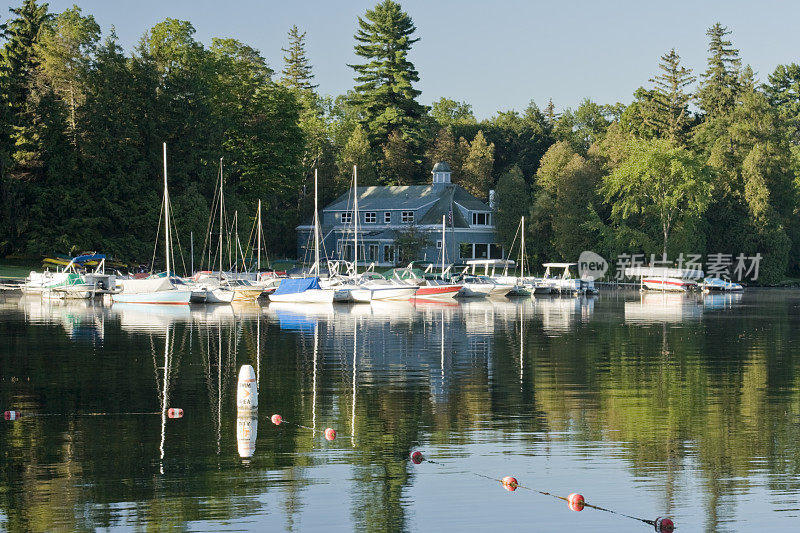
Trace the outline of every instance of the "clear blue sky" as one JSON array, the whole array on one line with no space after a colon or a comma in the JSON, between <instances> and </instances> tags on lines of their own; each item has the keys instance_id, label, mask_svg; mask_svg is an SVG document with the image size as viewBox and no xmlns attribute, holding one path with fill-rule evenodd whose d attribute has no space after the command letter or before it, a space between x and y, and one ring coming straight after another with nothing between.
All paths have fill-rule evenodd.
<instances>
[{"instance_id":1,"label":"clear blue sky","mask_svg":"<svg viewBox=\"0 0 800 533\"><path fill-rule=\"evenodd\" d=\"M750 64L762 81L779 63L800 62L800 32L796 30L800 14L800 3L771 1L753 2L737 1L605 1L405 0L400 3L416 24L418 41L410 57L420 74L421 101L427 105L443 96L470 103L479 118L488 118L499 110L524 109L531 98L542 108L551 97L557 108L575 107L587 96L599 103L630 102L633 91L657 73L658 58L673 46L697 76L705 69L707 42L705 30L717 20L733 31L733 45L740 49L744 64ZM122 44L129 53L146 30L167 17L189 20L197 30L196 39L208 45L212 37L234 37L260 50L273 69L280 71L289 28L296 23L307 35L307 49L321 94L338 95L353 87L353 70L345 65L358 61L353 50L357 19L378 0L362 1L309 0L305 1L234 0L222 1L188 0L50 0L51 11L60 11L76 2L86 14L93 14L106 33L113 24Z\"/></svg>"}]
</instances>

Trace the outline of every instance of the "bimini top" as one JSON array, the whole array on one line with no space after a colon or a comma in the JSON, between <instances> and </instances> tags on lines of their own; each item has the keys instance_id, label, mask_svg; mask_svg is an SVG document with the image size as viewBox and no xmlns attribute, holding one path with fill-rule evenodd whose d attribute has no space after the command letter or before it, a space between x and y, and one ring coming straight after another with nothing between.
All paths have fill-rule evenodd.
<instances>
[{"instance_id":1,"label":"bimini top","mask_svg":"<svg viewBox=\"0 0 800 533\"><path fill-rule=\"evenodd\" d=\"M274 295L288 294L295 294L304 292L311 289L320 289L319 281L319 277L310 277L306 278L288 278L281 280L280 284L274 293Z\"/></svg>"},{"instance_id":2,"label":"bimini top","mask_svg":"<svg viewBox=\"0 0 800 533\"><path fill-rule=\"evenodd\" d=\"M466 263L468 265L477 265L484 266L482 265L495 266L513 266L516 264L515 261L508 259L475 259L471 260L467 260Z\"/></svg>"},{"instance_id":3,"label":"bimini top","mask_svg":"<svg viewBox=\"0 0 800 533\"><path fill-rule=\"evenodd\" d=\"M547 268L566 268L577 265L577 263L543 263L543 266Z\"/></svg>"}]
</instances>

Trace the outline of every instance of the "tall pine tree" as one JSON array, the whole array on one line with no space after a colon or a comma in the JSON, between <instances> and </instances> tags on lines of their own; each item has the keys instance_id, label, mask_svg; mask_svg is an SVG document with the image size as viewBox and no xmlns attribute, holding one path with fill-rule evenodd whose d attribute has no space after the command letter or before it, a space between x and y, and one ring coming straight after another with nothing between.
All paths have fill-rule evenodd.
<instances>
[{"instance_id":1,"label":"tall pine tree","mask_svg":"<svg viewBox=\"0 0 800 533\"><path fill-rule=\"evenodd\" d=\"M419 81L418 73L407 57L412 45L420 39L411 38L416 29L410 16L401 10L401 6L392 0L386 0L366 12L366 18L359 17L359 29L355 36L356 42L355 53L366 61L362 64L350 65L356 72L355 102L362 112L362 122L369 136L373 151L381 152L380 147L387 142L391 133L398 132L408 146L411 154L415 159L421 145L421 119L427 110L415 100L422 93L413 87L413 83Z\"/></svg>"},{"instance_id":2,"label":"tall pine tree","mask_svg":"<svg viewBox=\"0 0 800 533\"><path fill-rule=\"evenodd\" d=\"M284 56L284 61L285 65L282 74L282 80L283 84L290 88L309 91L313 91L318 85L311 83L314 77L311 65L306 55L305 42L306 32L301 33L295 24L289 31L289 47L281 50L289 55Z\"/></svg>"}]
</instances>

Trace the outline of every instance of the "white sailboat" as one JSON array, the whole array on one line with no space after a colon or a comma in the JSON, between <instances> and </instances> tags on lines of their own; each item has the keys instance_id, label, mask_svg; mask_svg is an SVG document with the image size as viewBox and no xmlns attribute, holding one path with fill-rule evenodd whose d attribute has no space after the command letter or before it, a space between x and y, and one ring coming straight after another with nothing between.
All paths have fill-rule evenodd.
<instances>
[{"instance_id":1,"label":"white sailboat","mask_svg":"<svg viewBox=\"0 0 800 533\"><path fill-rule=\"evenodd\" d=\"M117 280L119 292L111 295L114 302L154 304L180 304L185 305L190 302L192 291L181 281L172 275L170 206L167 182L167 171L166 142L163 146L164 168L164 212L166 272L161 274L142 279L135 279Z\"/></svg>"},{"instance_id":2,"label":"white sailboat","mask_svg":"<svg viewBox=\"0 0 800 533\"><path fill-rule=\"evenodd\" d=\"M314 276L302 278L289 278L283 279L278 287L269 297L270 301L281 302L316 303L332 303L334 298L334 290L320 287L319 282L320 260L320 244L319 240L320 234L318 210L318 187L317 172L315 168L314 224L315 258L311 271Z\"/></svg>"}]
</instances>

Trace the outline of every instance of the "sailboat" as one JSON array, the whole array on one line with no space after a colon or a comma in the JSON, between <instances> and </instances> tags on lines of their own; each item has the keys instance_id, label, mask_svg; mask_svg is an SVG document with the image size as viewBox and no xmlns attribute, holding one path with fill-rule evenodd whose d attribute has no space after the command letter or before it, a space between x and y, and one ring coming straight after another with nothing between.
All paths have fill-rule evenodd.
<instances>
[{"instance_id":1,"label":"sailboat","mask_svg":"<svg viewBox=\"0 0 800 533\"><path fill-rule=\"evenodd\" d=\"M450 267L445 268L446 256L445 232L446 228L446 218L443 214L442 219L442 248L441 279L423 280L423 284L416 291L415 297L419 299L433 299L437 300L454 298L462 289L462 285L448 282L444 278Z\"/></svg>"},{"instance_id":2,"label":"sailboat","mask_svg":"<svg viewBox=\"0 0 800 533\"><path fill-rule=\"evenodd\" d=\"M171 232L170 209L167 176L167 158L166 143L163 143L164 173L164 213L166 272L143 279L133 279L117 280L119 292L111 295L114 302L154 304L180 304L184 305L189 304L193 291L177 278L172 276L171 252Z\"/></svg>"},{"instance_id":3,"label":"sailboat","mask_svg":"<svg viewBox=\"0 0 800 533\"><path fill-rule=\"evenodd\" d=\"M318 187L317 172L315 168L314 181L314 221L315 261L310 272L315 276L300 278L289 278L283 279L278 287L269 297L270 301L283 302L318 303L331 303L334 298L334 290L321 288L319 282L320 260L320 227L318 212Z\"/></svg>"},{"instance_id":4,"label":"sailboat","mask_svg":"<svg viewBox=\"0 0 800 533\"><path fill-rule=\"evenodd\" d=\"M219 261L219 271L215 280L212 272L201 272L196 274L193 278L193 287L195 291L194 297L206 303L231 303L234 298L234 294L232 290L222 286L223 258L223 230L224 208L222 158L220 158L219 169L219 245L218 249ZM209 224L209 230L214 219L212 214ZM203 295L202 299L198 295Z\"/></svg>"}]
</instances>

